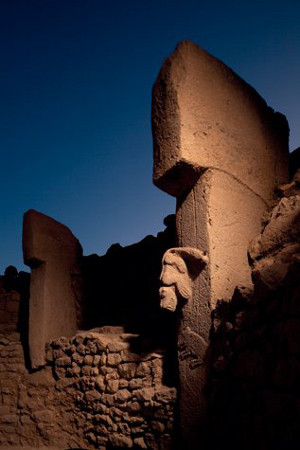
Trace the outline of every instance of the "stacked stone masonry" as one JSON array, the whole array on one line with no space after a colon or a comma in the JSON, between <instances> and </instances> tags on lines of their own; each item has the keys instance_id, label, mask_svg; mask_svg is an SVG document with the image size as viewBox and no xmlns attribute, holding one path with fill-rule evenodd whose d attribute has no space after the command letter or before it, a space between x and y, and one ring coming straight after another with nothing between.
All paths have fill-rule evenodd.
<instances>
[{"instance_id":1,"label":"stacked stone masonry","mask_svg":"<svg viewBox=\"0 0 300 450\"><path fill-rule=\"evenodd\" d=\"M37 447L52 446L58 448L142 448L165 449L172 447L174 415L176 400L176 388L163 385L163 372L164 356L162 352L139 354L131 350L132 343L139 340L139 336L127 334L108 334L96 332L82 332L69 339L62 337L49 344L47 350L47 365L40 370L32 372L26 368L23 348L20 341L20 335L17 331L20 294L16 291L7 291L1 288L0 297L1 320L0 329L0 445Z\"/></svg>"},{"instance_id":2,"label":"stacked stone masonry","mask_svg":"<svg viewBox=\"0 0 300 450\"><path fill-rule=\"evenodd\" d=\"M64 391L70 397L70 401L76 407L75 420L77 431L91 447L104 448L108 446L120 448L138 448L165 449L171 447L173 433L174 411L176 400L176 388L163 386L163 353L153 353L141 355L131 351L131 343L140 338L136 335L126 334L105 334L92 331L78 334L71 340L64 338L53 341L48 351L48 359L53 362L54 375L57 381L55 385L56 389Z\"/></svg>"}]
</instances>

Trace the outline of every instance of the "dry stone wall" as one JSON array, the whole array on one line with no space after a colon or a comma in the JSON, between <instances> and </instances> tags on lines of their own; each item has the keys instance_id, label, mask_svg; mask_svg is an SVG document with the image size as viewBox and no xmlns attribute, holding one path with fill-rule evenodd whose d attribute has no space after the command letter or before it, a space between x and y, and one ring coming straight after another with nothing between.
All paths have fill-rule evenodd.
<instances>
[{"instance_id":1,"label":"dry stone wall","mask_svg":"<svg viewBox=\"0 0 300 450\"><path fill-rule=\"evenodd\" d=\"M77 334L72 340L63 338L53 341L48 351L48 360L52 361L56 380L56 389L62 390L70 397L70 401L75 407L75 418L77 433L82 436L91 447L102 448L118 447L125 448L170 448L172 444L176 388L163 385L163 353L137 354L131 350L131 342L139 339L138 336L127 334L105 334L91 331Z\"/></svg>"},{"instance_id":2,"label":"dry stone wall","mask_svg":"<svg viewBox=\"0 0 300 450\"><path fill-rule=\"evenodd\" d=\"M84 442L78 434L74 425L72 405L66 402L65 394L55 388L55 381L50 364L38 372L31 372L27 369L24 354L24 348L21 342L19 313L19 309L22 304L20 293L15 290L7 290L3 288L3 276L0 280L0 316L1 320L0 327L0 445L7 446L24 446L38 448L51 445L60 448L84 447Z\"/></svg>"},{"instance_id":3,"label":"dry stone wall","mask_svg":"<svg viewBox=\"0 0 300 450\"><path fill-rule=\"evenodd\" d=\"M17 445L23 442L22 438L18 433L19 428L23 425L27 428L28 419L26 413L24 414L22 399L22 382L26 373L25 363L20 339L20 335L17 330L20 295L17 291L7 291L1 287L0 294L0 309L1 313L0 336L0 402L0 414L1 418L0 423L0 443L3 444ZM31 386L28 386L28 394L31 393Z\"/></svg>"},{"instance_id":4,"label":"dry stone wall","mask_svg":"<svg viewBox=\"0 0 300 450\"><path fill-rule=\"evenodd\" d=\"M47 364L43 369L32 372L26 368L23 348L18 330L18 317L20 301L20 293L16 291L7 291L1 287L0 295L0 445L8 445L38 447L51 446L59 448L143 448L166 449L172 446L176 400L176 388L164 385L164 355L161 351L142 353L132 349L141 344L138 335L124 334L120 327L102 328L97 331L77 333L72 339L61 337L47 346Z\"/></svg>"}]
</instances>

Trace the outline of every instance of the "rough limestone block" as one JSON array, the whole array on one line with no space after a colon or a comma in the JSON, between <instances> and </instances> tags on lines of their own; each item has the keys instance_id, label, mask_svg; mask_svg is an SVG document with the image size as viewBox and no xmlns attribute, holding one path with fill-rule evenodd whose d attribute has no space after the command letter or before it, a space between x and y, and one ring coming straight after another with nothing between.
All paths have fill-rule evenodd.
<instances>
[{"instance_id":1,"label":"rough limestone block","mask_svg":"<svg viewBox=\"0 0 300 450\"><path fill-rule=\"evenodd\" d=\"M176 223L178 246L196 248L208 255L208 263L193 281L193 295L182 307L178 336L178 346L180 389L180 420L184 448L194 448L201 445L201 427L204 423L206 405L205 388L210 357L209 337L211 325L211 311L219 300L230 300L237 285L251 285L251 272L248 262L247 251L250 241L260 231L262 215L272 202L274 189L288 179L288 127L285 118L268 107L258 93L221 62L190 42L181 42L175 51L164 63L153 89L152 108L152 125L154 145L154 183L163 190L177 197ZM170 290L170 302L174 300Z\"/></svg>"},{"instance_id":2,"label":"rough limestone block","mask_svg":"<svg viewBox=\"0 0 300 450\"><path fill-rule=\"evenodd\" d=\"M23 247L24 261L31 269L30 299L29 308L29 349L32 368L36 368L45 364L45 344L50 341L61 336L71 336L75 334L77 327L76 298L72 285L72 275L82 255L82 249L80 243L66 226L45 215L30 209L24 214L23 231Z\"/></svg>"},{"instance_id":3,"label":"rough limestone block","mask_svg":"<svg viewBox=\"0 0 300 450\"><path fill-rule=\"evenodd\" d=\"M154 183L163 190L177 197L194 184L195 178L205 168L215 168L230 174L267 202L272 199L274 188L287 180L288 138L288 126L284 116L273 111L250 85L245 82L223 63L190 42L184 41L177 46L175 51L164 63L153 89L152 114L152 123L154 139Z\"/></svg>"},{"instance_id":4,"label":"rough limestone block","mask_svg":"<svg viewBox=\"0 0 300 450\"><path fill-rule=\"evenodd\" d=\"M179 245L199 248L209 255L208 267L209 284L208 301L213 309L219 299L227 300L231 299L234 290L237 285L251 285L251 271L248 261L247 253L249 244L252 238L260 232L261 224L260 220L266 208L266 204L243 185L226 173L216 170L208 169L199 179L183 201L178 201L177 208L177 225Z\"/></svg>"}]
</instances>

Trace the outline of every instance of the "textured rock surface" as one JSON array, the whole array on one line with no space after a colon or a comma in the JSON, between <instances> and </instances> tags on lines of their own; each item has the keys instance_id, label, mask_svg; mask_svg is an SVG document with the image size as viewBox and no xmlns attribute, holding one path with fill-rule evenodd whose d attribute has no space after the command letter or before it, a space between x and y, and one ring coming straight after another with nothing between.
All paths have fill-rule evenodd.
<instances>
[{"instance_id":1,"label":"textured rock surface","mask_svg":"<svg viewBox=\"0 0 300 450\"><path fill-rule=\"evenodd\" d=\"M164 359L162 353L153 353L139 354L132 352L132 348L139 339L138 335L122 334L105 334L91 331L77 334L73 339L69 340L62 338L53 342L49 348L48 356L49 360L53 359L56 387L68 393L70 400L75 406L76 426L77 432L91 447L104 448L109 445L128 448L167 448L171 446L174 433L173 427L176 398L176 389L163 385L163 363Z\"/></svg>"},{"instance_id":2,"label":"textured rock surface","mask_svg":"<svg viewBox=\"0 0 300 450\"><path fill-rule=\"evenodd\" d=\"M268 107L256 91L224 64L194 44L184 40L177 47L175 51L164 63L153 89L152 118L154 141L154 183L177 198L194 185L195 176L185 177L189 173L201 172L205 168L217 169L230 174L267 202L273 199L273 190L287 179L288 139L288 128L285 118Z\"/></svg>"},{"instance_id":3,"label":"textured rock surface","mask_svg":"<svg viewBox=\"0 0 300 450\"><path fill-rule=\"evenodd\" d=\"M72 338L60 337L47 346L47 365L38 371L31 373L26 369L23 350L18 329L18 318L20 295L17 291L4 289L0 280L0 446L9 446L33 448L108 448L115 446L141 448L170 448L174 434L173 424L175 415L176 388L164 385L164 356L162 352L137 353L133 349L136 345L140 346L139 337L135 335L123 334L121 327L105 327L95 332L85 332L77 334ZM114 332L119 334L106 334Z\"/></svg>"},{"instance_id":4,"label":"textured rock surface","mask_svg":"<svg viewBox=\"0 0 300 450\"><path fill-rule=\"evenodd\" d=\"M269 108L256 91L221 62L192 43L184 41L178 45L175 51L165 62L153 88L152 113L154 148L154 181L159 187L177 197L177 229L179 245L196 247L209 252L210 262L209 274L210 296L209 300L214 307L218 299L230 299L237 284L251 284L247 255L247 251L250 240L259 233L261 216L274 197L274 190L279 184L288 181L288 127L285 117Z\"/></svg>"},{"instance_id":5,"label":"textured rock surface","mask_svg":"<svg viewBox=\"0 0 300 450\"><path fill-rule=\"evenodd\" d=\"M45 346L46 342L63 334L69 336L76 332L77 326L76 294L72 286L72 275L76 274L79 261L82 254L82 249L78 241L67 227L47 216L30 209L24 216L23 231L23 245L24 261L32 270L30 290L29 315L29 346L31 365L33 369L45 364Z\"/></svg>"},{"instance_id":6,"label":"textured rock surface","mask_svg":"<svg viewBox=\"0 0 300 450\"><path fill-rule=\"evenodd\" d=\"M181 392L180 409L185 445L193 448L194 442L201 442L201 432L198 425L205 416L205 397L204 393L209 355L209 333L211 322L210 310L215 307L219 299L230 300L237 284L251 285L251 271L248 263L247 250L251 239L259 233L261 217L273 198L275 186L288 180L288 126L284 117L274 112L252 88L222 63L192 43L182 42L164 63L153 89L152 106L152 123L154 146L154 184L177 198L177 213L176 218L178 246L199 248L209 256L209 262L194 283L194 296L182 309L182 318L179 331L179 367ZM191 365L191 359L199 360L198 366Z\"/></svg>"},{"instance_id":7,"label":"textured rock surface","mask_svg":"<svg viewBox=\"0 0 300 450\"><path fill-rule=\"evenodd\" d=\"M55 433L60 432L58 424L59 420L64 420L59 411L59 400L53 401L54 381L50 366L38 373L29 374L25 366L24 353L20 338L18 323L20 300L20 293L14 290L7 290L0 286L0 314L2 318L0 326L0 445L7 446L21 446L36 447L48 445L51 438L55 445L60 446L60 440ZM61 434L62 443L65 439ZM53 419L57 416L57 422Z\"/></svg>"},{"instance_id":8,"label":"textured rock surface","mask_svg":"<svg viewBox=\"0 0 300 450\"><path fill-rule=\"evenodd\" d=\"M230 303L220 302L214 312L213 363L210 398L210 433L207 440L213 445L228 447L235 449L243 448L247 450L258 448L265 450L272 448L297 448L300 442L299 438L300 402L298 384L300 373L300 249L299 223L300 187L296 175L292 182L293 190L280 187L279 191L289 196L281 198L266 219L262 233L252 243L250 249L252 260L254 284L254 291L243 288L237 289Z\"/></svg>"}]
</instances>

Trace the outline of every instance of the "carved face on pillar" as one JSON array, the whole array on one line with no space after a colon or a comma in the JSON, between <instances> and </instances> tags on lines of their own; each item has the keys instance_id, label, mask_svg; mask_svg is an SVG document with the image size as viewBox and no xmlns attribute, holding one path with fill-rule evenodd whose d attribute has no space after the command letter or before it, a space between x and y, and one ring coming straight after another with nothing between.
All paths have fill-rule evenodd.
<instances>
[{"instance_id":1,"label":"carved face on pillar","mask_svg":"<svg viewBox=\"0 0 300 450\"><path fill-rule=\"evenodd\" d=\"M162 271L160 277L162 286L159 291L161 301L160 306L171 311L175 311L180 298L187 301L191 298L193 291L193 283L209 259L204 252L195 248L183 247L181 248L174 248L170 249L164 254L162 264Z\"/></svg>"},{"instance_id":2,"label":"carved face on pillar","mask_svg":"<svg viewBox=\"0 0 300 450\"><path fill-rule=\"evenodd\" d=\"M169 286L167 287L162 287L159 289L160 299L160 304L161 308L163 308L173 312L176 310L177 304L177 296L175 290L175 286Z\"/></svg>"}]
</instances>

